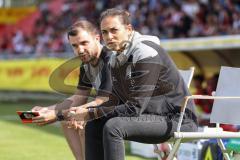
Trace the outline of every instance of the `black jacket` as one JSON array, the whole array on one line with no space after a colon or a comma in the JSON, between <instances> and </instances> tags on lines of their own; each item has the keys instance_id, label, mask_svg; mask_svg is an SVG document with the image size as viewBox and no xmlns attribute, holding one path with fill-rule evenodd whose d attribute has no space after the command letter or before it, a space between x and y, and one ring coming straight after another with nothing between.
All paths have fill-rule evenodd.
<instances>
[{"instance_id":1,"label":"black jacket","mask_svg":"<svg viewBox=\"0 0 240 160\"><path fill-rule=\"evenodd\" d=\"M142 38L140 34L136 33L133 37L132 42L129 47L124 53L112 55L113 60L110 65L110 68L113 86L113 91L116 100L118 99L120 103L113 100L106 103L98 107L98 114L104 115L111 113L116 116L137 116L144 114L164 115L171 116L179 113L185 96L189 95L188 90L177 68L167 53L157 44L151 40ZM193 103L190 101L187 107L187 116L196 118Z\"/></svg>"}]
</instances>

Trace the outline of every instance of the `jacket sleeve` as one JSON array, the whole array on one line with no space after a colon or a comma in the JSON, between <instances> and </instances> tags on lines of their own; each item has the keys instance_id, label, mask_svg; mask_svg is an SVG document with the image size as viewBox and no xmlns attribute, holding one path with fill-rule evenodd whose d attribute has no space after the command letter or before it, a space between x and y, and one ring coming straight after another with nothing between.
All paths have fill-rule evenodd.
<instances>
[{"instance_id":1,"label":"jacket sleeve","mask_svg":"<svg viewBox=\"0 0 240 160\"><path fill-rule=\"evenodd\" d=\"M160 95L164 93L164 88L160 87L158 81L160 77L161 72L165 70L163 66L159 64L156 60L159 57L152 57L153 58L149 58L143 59L137 62L134 67L132 71L132 76L130 80L129 96L129 100L128 104L131 106L135 106L136 113L137 115L142 114L142 113L146 108L147 107L149 102L152 97ZM154 62L153 60L155 58Z\"/></svg>"}]
</instances>

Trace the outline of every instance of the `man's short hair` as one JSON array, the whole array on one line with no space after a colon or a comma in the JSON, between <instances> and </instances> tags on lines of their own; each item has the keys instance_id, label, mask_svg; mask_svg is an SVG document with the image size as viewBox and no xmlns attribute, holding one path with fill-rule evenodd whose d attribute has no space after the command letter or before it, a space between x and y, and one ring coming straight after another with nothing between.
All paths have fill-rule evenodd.
<instances>
[{"instance_id":1,"label":"man's short hair","mask_svg":"<svg viewBox=\"0 0 240 160\"><path fill-rule=\"evenodd\" d=\"M114 8L110 8L112 9L108 9L101 13L100 19L100 23L104 18L112 16L118 16L120 19L122 23L122 24L127 25L131 24L131 17L129 12L125 10Z\"/></svg>"},{"instance_id":2,"label":"man's short hair","mask_svg":"<svg viewBox=\"0 0 240 160\"><path fill-rule=\"evenodd\" d=\"M78 28L79 29L82 29L86 31L91 34L95 35L99 34L97 27L92 23L86 20L80 20L76 22L69 28L69 29L67 33L67 36L69 40L69 36L76 36L79 32Z\"/></svg>"}]
</instances>

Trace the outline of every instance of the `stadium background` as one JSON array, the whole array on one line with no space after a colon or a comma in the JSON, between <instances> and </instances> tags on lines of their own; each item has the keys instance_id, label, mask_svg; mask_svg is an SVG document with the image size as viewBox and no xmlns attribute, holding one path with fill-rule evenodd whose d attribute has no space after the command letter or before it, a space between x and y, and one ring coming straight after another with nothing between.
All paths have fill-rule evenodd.
<instances>
[{"instance_id":1,"label":"stadium background","mask_svg":"<svg viewBox=\"0 0 240 160\"><path fill-rule=\"evenodd\" d=\"M25 110L29 109L34 105L45 105L57 102L67 96L56 92L51 89L49 85L49 77L54 70L60 65L73 56L72 50L68 44L66 37L66 30L72 23L78 19L86 19L96 22L100 13L105 9L115 7L127 9L131 14L134 28L144 34L156 35L160 38L162 47L167 50L174 61L180 69L186 69L192 66L195 66L195 78L191 85L191 93L203 93L209 94L215 89L216 77L221 66L240 67L240 2L236 0L130 0L120 2L115 0L79 0L0 0L0 117L0 125L1 129L0 136L0 159L8 160L13 159L43 159L73 159L58 125L52 125L43 128L31 125L22 125L16 115L15 110ZM197 105L200 114L208 114L211 109L211 102L204 103L197 101ZM75 85L77 81L78 70L75 70L67 77L66 84ZM132 160L145 159L131 155L128 143L127 146L127 159ZM63 79L65 74L70 70L64 70L58 74L59 80ZM226 129L233 130L238 130L239 126L227 126ZM200 89L196 84L200 77L202 83ZM206 125L207 121L202 123Z\"/></svg>"}]
</instances>

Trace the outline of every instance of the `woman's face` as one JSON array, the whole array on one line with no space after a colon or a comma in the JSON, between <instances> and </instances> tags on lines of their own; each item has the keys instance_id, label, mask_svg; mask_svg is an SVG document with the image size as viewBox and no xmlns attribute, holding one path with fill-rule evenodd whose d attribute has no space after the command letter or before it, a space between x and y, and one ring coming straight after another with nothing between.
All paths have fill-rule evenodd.
<instances>
[{"instance_id":1,"label":"woman's face","mask_svg":"<svg viewBox=\"0 0 240 160\"><path fill-rule=\"evenodd\" d=\"M128 25L123 24L119 16L110 16L106 17L102 20L100 25L101 31L102 36L104 41L106 45L110 50L117 51L121 51L123 48L126 41L128 41L132 31L132 28L130 24Z\"/></svg>"}]
</instances>

